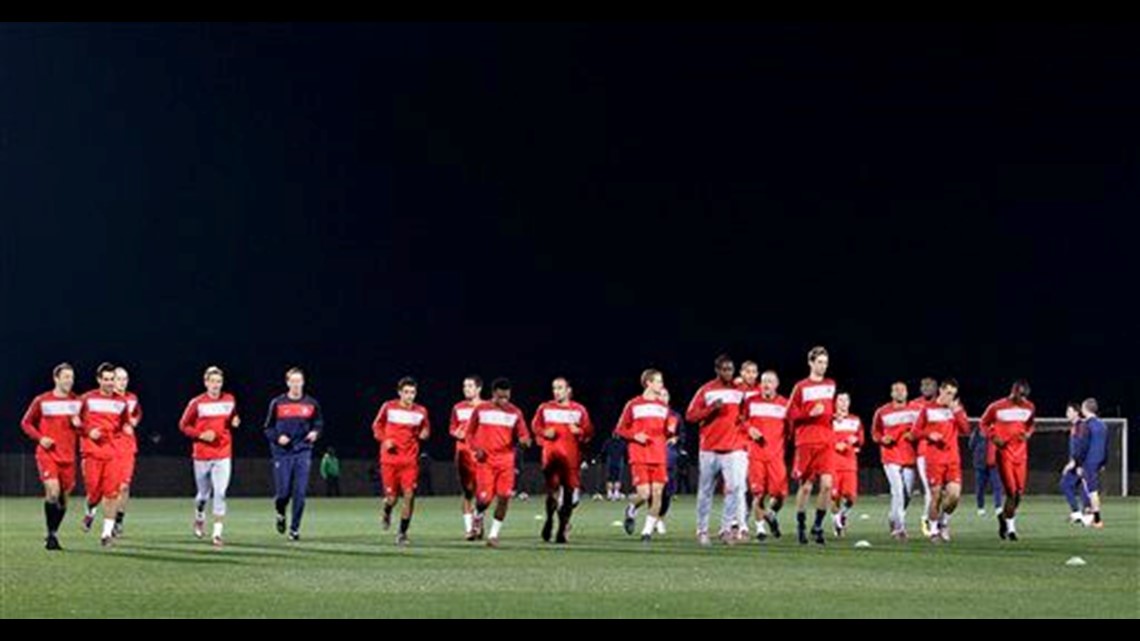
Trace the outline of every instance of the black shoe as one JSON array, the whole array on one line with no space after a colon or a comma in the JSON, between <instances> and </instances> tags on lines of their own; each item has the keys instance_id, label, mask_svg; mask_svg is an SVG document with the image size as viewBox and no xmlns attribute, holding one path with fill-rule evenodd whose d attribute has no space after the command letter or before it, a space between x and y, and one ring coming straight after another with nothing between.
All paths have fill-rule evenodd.
<instances>
[{"instance_id":1,"label":"black shoe","mask_svg":"<svg viewBox=\"0 0 1140 641\"><path fill-rule=\"evenodd\" d=\"M1017 542L1019 539L1018 535L1016 531L1009 531L1007 535L1009 541L1013 542Z\"/></svg>"},{"instance_id":2,"label":"black shoe","mask_svg":"<svg viewBox=\"0 0 1140 641\"><path fill-rule=\"evenodd\" d=\"M560 530L557 534L555 540L555 544L566 544L568 541L565 530Z\"/></svg>"},{"instance_id":3,"label":"black shoe","mask_svg":"<svg viewBox=\"0 0 1140 641\"><path fill-rule=\"evenodd\" d=\"M768 524L771 530L772 536L777 539L781 538L781 532L778 520L776 518L767 519Z\"/></svg>"},{"instance_id":4,"label":"black shoe","mask_svg":"<svg viewBox=\"0 0 1140 641\"><path fill-rule=\"evenodd\" d=\"M276 529L279 534L285 534L286 530L286 517L283 515L277 515L276 520Z\"/></svg>"},{"instance_id":5,"label":"black shoe","mask_svg":"<svg viewBox=\"0 0 1140 641\"><path fill-rule=\"evenodd\" d=\"M652 538L650 534L642 534L641 537L641 542L645 544L647 544L651 542L651 538Z\"/></svg>"},{"instance_id":6,"label":"black shoe","mask_svg":"<svg viewBox=\"0 0 1140 641\"><path fill-rule=\"evenodd\" d=\"M291 541L299 541L300 537L299 532L294 530L290 530L288 534L288 539Z\"/></svg>"},{"instance_id":7,"label":"black shoe","mask_svg":"<svg viewBox=\"0 0 1140 641\"><path fill-rule=\"evenodd\" d=\"M57 537L53 535L49 535L45 540L45 549L48 550L58 551L63 549L59 542Z\"/></svg>"},{"instance_id":8,"label":"black shoe","mask_svg":"<svg viewBox=\"0 0 1140 641\"><path fill-rule=\"evenodd\" d=\"M627 535L633 535L635 528L635 518L630 508L627 507L623 524L624 529Z\"/></svg>"},{"instance_id":9,"label":"black shoe","mask_svg":"<svg viewBox=\"0 0 1140 641\"><path fill-rule=\"evenodd\" d=\"M825 545L825 540L824 533L822 528L815 528L813 527L811 531L812 540L819 545Z\"/></svg>"},{"instance_id":10,"label":"black shoe","mask_svg":"<svg viewBox=\"0 0 1140 641\"><path fill-rule=\"evenodd\" d=\"M553 532L553 522L551 518L547 518L542 529L541 534L542 540L549 543L551 539Z\"/></svg>"},{"instance_id":11,"label":"black shoe","mask_svg":"<svg viewBox=\"0 0 1140 641\"><path fill-rule=\"evenodd\" d=\"M805 528L803 525L797 525L797 537L798 541L801 545L805 545L809 542L807 536Z\"/></svg>"},{"instance_id":12,"label":"black shoe","mask_svg":"<svg viewBox=\"0 0 1140 641\"><path fill-rule=\"evenodd\" d=\"M381 522L382 530L385 531L391 530L390 529L392 521L391 516L391 512L382 512L382 518Z\"/></svg>"},{"instance_id":13,"label":"black shoe","mask_svg":"<svg viewBox=\"0 0 1140 641\"><path fill-rule=\"evenodd\" d=\"M757 533L756 537L755 537L757 541L762 542L766 541L768 537L768 534L762 531L761 531Z\"/></svg>"},{"instance_id":14,"label":"black shoe","mask_svg":"<svg viewBox=\"0 0 1140 641\"><path fill-rule=\"evenodd\" d=\"M1006 522L1001 513L1000 512L997 514L997 518L999 525L998 532L1000 539L1005 540L1008 538L1008 531Z\"/></svg>"}]
</instances>

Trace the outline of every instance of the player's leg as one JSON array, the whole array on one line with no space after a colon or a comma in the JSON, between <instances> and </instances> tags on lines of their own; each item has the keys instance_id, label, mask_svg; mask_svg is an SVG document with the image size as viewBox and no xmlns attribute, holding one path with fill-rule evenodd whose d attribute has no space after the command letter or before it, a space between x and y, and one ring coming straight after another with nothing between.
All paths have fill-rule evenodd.
<instances>
[{"instance_id":1,"label":"player's leg","mask_svg":"<svg viewBox=\"0 0 1140 641\"><path fill-rule=\"evenodd\" d=\"M1020 501L1020 490L1016 476L1016 463L1000 449L997 455L998 468L1002 483L1006 493L1003 509L1000 514L1000 520L1004 522L1004 529L1009 539L1014 541L1018 540L1015 517L1017 508Z\"/></svg>"},{"instance_id":2,"label":"player's leg","mask_svg":"<svg viewBox=\"0 0 1140 641\"><path fill-rule=\"evenodd\" d=\"M633 464L631 468L632 482L635 488L635 493L631 498L625 510L623 522L623 527L627 535L634 535L637 513L641 506L649 502L652 496L650 484L650 474L651 466L642 464Z\"/></svg>"},{"instance_id":3,"label":"player's leg","mask_svg":"<svg viewBox=\"0 0 1140 641\"><path fill-rule=\"evenodd\" d=\"M820 544L824 544L823 526L823 522L828 510L829 504L831 500L831 492L835 478L833 473L829 471L819 475L819 492L817 497L814 523L811 532L812 536L816 543Z\"/></svg>"},{"instance_id":4,"label":"player's leg","mask_svg":"<svg viewBox=\"0 0 1140 641\"><path fill-rule=\"evenodd\" d=\"M61 493L59 478L44 478L43 485L45 498L44 503L45 531L45 547L50 550L60 549L57 536L59 524L62 520Z\"/></svg>"},{"instance_id":5,"label":"player's leg","mask_svg":"<svg viewBox=\"0 0 1140 641\"><path fill-rule=\"evenodd\" d=\"M904 506L905 502L905 487L901 465L889 463L882 466L890 488L890 507L888 515L888 522L890 527L891 537L899 538L905 530Z\"/></svg>"},{"instance_id":6,"label":"player's leg","mask_svg":"<svg viewBox=\"0 0 1140 641\"><path fill-rule=\"evenodd\" d=\"M737 521L737 513L736 494L734 484L734 474L732 453L717 453L724 495L723 500L719 532L721 538L731 542L736 540L740 525Z\"/></svg>"},{"instance_id":7,"label":"player's leg","mask_svg":"<svg viewBox=\"0 0 1140 641\"><path fill-rule=\"evenodd\" d=\"M719 460L715 453L702 450L699 454L699 478L697 508L697 533L699 542L703 545L708 544L708 527L716 486L717 477L720 473Z\"/></svg>"},{"instance_id":8,"label":"player's leg","mask_svg":"<svg viewBox=\"0 0 1140 641\"><path fill-rule=\"evenodd\" d=\"M494 492L497 496L496 507L488 541L488 546L497 547L502 526L508 512L509 504L514 489L515 469L513 461L509 461L504 464L494 466Z\"/></svg>"},{"instance_id":9,"label":"player's leg","mask_svg":"<svg viewBox=\"0 0 1140 641\"><path fill-rule=\"evenodd\" d=\"M659 473L650 479L650 482L646 489L650 496L650 506L647 513L641 535L641 540L647 543L651 538L653 533L656 528L656 524L660 516L660 510L662 499L662 495L664 487L665 473L663 469L658 469Z\"/></svg>"},{"instance_id":10,"label":"player's leg","mask_svg":"<svg viewBox=\"0 0 1140 641\"><path fill-rule=\"evenodd\" d=\"M1100 480L1104 465L1102 461L1094 460L1085 462L1087 467L1082 469L1083 476L1081 487L1087 492L1089 509L1092 513L1091 521L1086 524L1098 529L1103 528L1103 522L1101 513Z\"/></svg>"},{"instance_id":11,"label":"player's leg","mask_svg":"<svg viewBox=\"0 0 1140 641\"><path fill-rule=\"evenodd\" d=\"M800 543L804 544L808 543L806 519L806 506L814 487L813 478L805 476L800 468L800 462L797 458L797 462L792 475L799 481L799 486L797 490L795 505L796 509L797 531L797 537ZM799 451L796 457L800 456Z\"/></svg>"},{"instance_id":12,"label":"player's leg","mask_svg":"<svg viewBox=\"0 0 1140 641\"><path fill-rule=\"evenodd\" d=\"M559 519L556 539L556 543L565 543L573 512L577 508L581 494L581 486L580 461L573 459L567 459L561 474L562 479L561 496L558 515Z\"/></svg>"},{"instance_id":13,"label":"player's leg","mask_svg":"<svg viewBox=\"0 0 1140 641\"><path fill-rule=\"evenodd\" d=\"M399 481L399 489L403 497L403 504L401 510L401 517L397 539L397 544L408 545L408 532L414 512L416 491L420 474L419 461L413 461L401 467L401 475Z\"/></svg>"},{"instance_id":14,"label":"player's leg","mask_svg":"<svg viewBox=\"0 0 1140 641\"><path fill-rule=\"evenodd\" d=\"M121 480L119 493L118 510L115 517L116 523L114 530L114 536L118 537L122 535L125 521L125 515L130 496L131 487L136 462L134 454L124 454L119 460Z\"/></svg>"},{"instance_id":15,"label":"player's leg","mask_svg":"<svg viewBox=\"0 0 1140 641\"><path fill-rule=\"evenodd\" d=\"M394 462L381 464L381 472L383 491L381 522L383 531L388 531L391 526L391 516L395 505L399 497L400 473L399 465Z\"/></svg>"},{"instance_id":16,"label":"player's leg","mask_svg":"<svg viewBox=\"0 0 1140 641\"><path fill-rule=\"evenodd\" d=\"M994 511L1001 511L1003 504L1003 487L999 475L994 467L988 467L988 480L992 490L993 496Z\"/></svg>"},{"instance_id":17,"label":"player's leg","mask_svg":"<svg viewBox=\"0 0 1140 641\"><path fill-rule=\"evenodd\" d=\"M929 524L929 537L933 542L941 541L938 530L941 517L941 507L943 486L940 481L930 480L931 500L931 504L925 518ZM928 465L928 472L931 470Z\"/></svg>"},{"instance_id":18,"label":"player's leg","mask_svg":"<svg viewBox=\"0 0 1140 641\"><path fill-rule=\"evenodd\" d=\"M931 507L932 496L930 484L927 477L927 464L926 457L921 456L917 458L917 472L923 488L924 505L922 514L921 527L923 536L929 536L930 532L929 515Z\"/></svg>"},{"instance_id":19,"label":"player's leg","mask_svg":"<svg viewBox=\"0 0 1140 641\"><path fill-rule=\"evenodd\" d=\"M114 460L101 461L102 471L100 477L103 498L101 504L103 515L103 528L101 538L101 543L104 547L111 546L119 503L119 490L121 482L118 472L118 466Z\"/></svg>"},{"instance_id":20,"label":"player's leg","mask_svg":"<svg viewBox=\"0 0 1140 641\"><path fill-rule=\"evenodd\" d=\"M952 480L947 482L943 489L942 506L942 511L940 519L938 523L939 533L943 541L950 541L950 524L951 518L959 503L961 492L961 484L959 480Z\"/></svg>"},{"instance_id":21,"label":"player's leg","mask_svg":"<svg viewBox=\"0 0 1140 641\"><path fill-rule=\"evenodd\" d=\"M311 468L311 452L307 451L294 456L295 460L293 467L291 506L290 537L298 540L306 502L307 487Z\"/></svg>"},{"instance_id":22,"label":"player's leg","mask_svg":"<svg viewBox=\"0 0 1140 641\"><path fill-rule=\"evenodd\" d=\"M747 477L747 485L752 498L750 509L757 527L757 539L761 541L766 540L768 534L766 524L766 512L764 508L767 495L767 489L764 483L766 475L766 467L761 461L750 461Z\"/></svg>"},{"instance_id":23,"label":"player's leg","mask_svg":"<svg viewBox=\"0 0 1140 641\"><path fill-rule=\"evenodd\" d=\"M193 466L196 490L194 502L195 508L194 512L193 531L195 538L203 538L205 534L206 504L211 499L213 483L212 479L213 461L204 461L194 460Z\"/></svg>"},{"instance_id":24,"label":"player's leg","mask_svg":"<svg viewBox=\"0 0 1140 641\"><path fill-rule=\"evenodd\" d=\"M226 499L231 478L232 470L232 459L227 458L211 461L210 478L210 489L212 496L212 508L213 520L212 543L216 546L221 547L223 540L224 523L227 511L227 503Z\"/></svg>"},{"instance_id":25,"label":"player's leg","mask_svg":"<svg viewBox=\"0 0 1140 641\"><path fill-rule=\"evenodd\" d=\"M82 520L82 528L85 533L90 532L94 522L98 507L102 501L101 488L99 477L99 460L85 456L82 460L82 468L85 490L84 516Z\"/></svg>"},{"instance_id":26,"label":"player's leg","mask_svg":"<svg viewBox=\"0 0 1140 641\"><path fill-rule=\"evenodd\" d=\"M276 531L281 534L285 534L287 529L286 511L292 491L291 484L293 477L294 456L286 455L279 455L273 459L275 491L274 505L275 509Z\"/></svg>"},{"instance_id":27,"label":"player's leg","mask_svg":"<svg viewBox=\"0 0 1140 641\"><path fill-rule=\"evenodd\" d=\"M467 540L473 540L474 536L475 503L476 485L475 462L470 452L457 451L455 459L457 474L461 491L461 508L464 527L464 535Z\"/></svg>"},{"instance_id":28,"label":"player's leg","mask_svg":"<svg viewBox=\"0 0 1140 641\"><path fill-rule=\"evenodd\" d=\"M1077 499L1077 488L1080 480L1074 469L1063 472L1059 483L1059 487L1070 509L1070 524L1077 524L1081 523L1082 517L1081 509Z\"/></svg>"},{"instance_id":29,"label":"player's leg","mask_svg":"<svg viewBox=\"0 0 1140 641\"><path fill-rule=\"evenodd\" d=\"M788 476L785 462L781 459L769 460L764 466L766 474L765 479L765 487L772 500L766 507L766 520L774 538L781 539L781 533L778 515L784 504L789 491L788 482Z\"/></svg>"},{"instance_id":30,"label":"player's leg","mask_svg":"<svg viewBox=\"0 0 1140 641\"><path fill-rule=\"evenodd\" d=\"M747 518L748 512L747 497L748 456L746 450L732 452L728 457L731 467L730 476L732 480L731 488L727 496L733 496L733 520L739 539L747 538Z\"/></svg>"},{"instance_id":31,"label":"player's leg","mask_svg":"<svg viewBox=\"0 0 1140 641\"><path fill-rule=\"evenodd\" d=\"M559 509L559 504L561 499L562 487L561 467L556 459L544 453L542 469L546 493L545 504L545 520L541 532L542 541L550 542L553 536L554 522L554 515Z\"/></svg>"},{"instance_id":32,"label":"player's leg","mask_svg":"<svg viewBox=\"0 0 1140 641\"><path fill-rule=\"evenodd\" d=\"M986 467L984 466L979 467L975 465L975 493L977 512L979 516L985 516L985 503L986 489L987 482L990 476Z\"/></svg>"}]
</instances>

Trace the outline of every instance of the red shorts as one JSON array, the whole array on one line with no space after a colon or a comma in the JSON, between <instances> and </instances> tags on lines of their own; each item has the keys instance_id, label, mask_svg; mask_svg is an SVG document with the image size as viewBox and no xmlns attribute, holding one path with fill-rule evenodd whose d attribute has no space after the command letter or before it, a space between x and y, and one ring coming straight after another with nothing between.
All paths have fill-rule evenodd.
<instances>
[{"instance_id":1,"label":"red shorts","mask_svg":"<svg viewBox=\"0 0 1140 641\"><path fill-rule=\"evenodd\" d=\"M456 450L455 457L455 463L460 485L462 489L474 488L476 484L476 477L477 463L471 451L466 448L461 450Z\"/></svg>"},{"instance_id":2,"label":"red shorts","mask_svg":"<svg viewBox=\"0 0 1140 641\"><path fill-rule=\"evenodd\" d=\"M788 493L788 485L786 465L782 459L776 459L756 460L749 460L748 475L748 483L750 492L757 497L768 495L773 497L782 498L786 497Z\"/></svg>"},{"instance_id":3,"label":"red shorts","mask_svg":"<svg viewBox=\"0 0 1140 641\"><path fill-rule=\"evenodd\" d=\"M793 464L793 478L803 482L810 482L821 476L834 474L833 446L829 443L809 444L796 447Z\"/></svg>"},{"instance_id":4,"label":"red shorts","mask_svg":"<svg viewBox=\"0 0 1140 641\"><path fill-rule=\"evenodd\" d=\"M577 491L581 486L579 463L574 456L561 452L544 452L542 469L548 490L556 490L563 486Z\"/></svg>"},{"instance_id":5,"label":"red shorts","mask_svg":"<svg viewBox=\"0 0 1140 641\"><path fill-rule=\"evenodd\" d=\"M402 495L409 491L414 493L417 488L419 475L419 466L416 460L410 461L390 461L381 463L381 478L385 496L389 497Z\"/></svg>"},{"instance_id":6,"label":"red shorts","mask_svg":"<svg viewBox=\"0 0 1140 641\"><path fill-rule=\"evenodd\" d=\"M630 467L631 471L631 478L634 486L639 487L644 485L655 484L664 485L667 481L667 466L663 464L652 464L632 463Z\"/></svg>"},{"instance_id":7,"label":"red shorts","mask_svg":"<svg viewBox=\"0 0 1140 641\"><path fill-rule=\"evenodd\" d=\"M512 496L515 482L515 469L513 457L509 459L491 460L477 464L476 475L476 490L478 502L485 504L489 503L494 497L508 498Z\"/></svg>"},{"instance_id":8,"label":"red shorts","mask_svg":"<svg viewBox=\"0 0 1140 641\"><path fill-rule=\"evenodd\" d=\"M75 488L77 479L75 463L60 463L44 453L37 451L35 457L41 481L57 480L60 485L61 493L68 494Z\"/></svg>"},{"instance_id":9,"label":"red shorts","mask_svg":"<svg viewBox=\"0 0 1140 641\"><path fill-rule=\"evenodd\" d=\"M115 458L116 474L121 485L129 486L132 482L136 463L136 454L124 454Z\"/></svg>"},{"instance_id":10,"label":"red shorts","mask_svg":"<svg viewBox=\"0 0 1140 641\"><path fill-rule=\"evenodd\" d=\"M998 468L1004 491L1007 495L1024 495L1026 488L1028 468L1026 459L1014 459L1010 457L998 455L997 460Z\"/></svg>"},{"instance_id":11,"label":"red shorts","mask_svg":"<svg viewBox=\"0 0 1140 641\"><path fill-rule=\"evenodd\" d=\"M120 491L120 482L117 474L118 466L115 459L102 459L89 457L82 460L84 482L86 489L88 505L98 504L102 499L117 499Z\"/></svg>"},{"instance_id":12,"label":"red shorts","mask_svg":"<svg viewBox=\"0 0 1140 641\"><path fill-rule=\"evenodd\" d=\"M836 499L843 498L853 501L857 498L858 492L858 474L857 470L837 470L833 476L832 493L832 497Z\"/></svg>"},{"instance_id":13,"label":"red shorts","mask_svg":"<svg viewBox=\"0 0 1140 641\"><path fill-rule=\"evenodd\" d=\"M943 487L951 483L962 484L962 479L961 466L959 462L949 462L945 463L937 462L932 462L927 456L926 463L926 474L928 484L932 487Z\"/></svg>"}]
</instances>

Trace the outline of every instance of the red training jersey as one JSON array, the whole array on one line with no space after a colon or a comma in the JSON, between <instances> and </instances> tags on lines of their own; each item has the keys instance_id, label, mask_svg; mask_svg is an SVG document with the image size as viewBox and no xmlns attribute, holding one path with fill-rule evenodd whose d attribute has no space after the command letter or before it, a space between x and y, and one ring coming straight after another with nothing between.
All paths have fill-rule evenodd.
<instances>
[{"instance_id":1,"label":"red training jersey","mask_svg":"<svg viewBox=\"0 0 1140 641\"><path fill-rule=\"evenodd\" d=\"M56 396L54 390L36 396L27 409L21 422L21 429L36 442L36 454L48 457L56 463L71 464L75 463L77 434L71 419L79 414L81 403L73 393L62 397ZM45 436L55 441L50 449L43 448L38 442Z\"/></svg>"},{"instance_id":2,"label":"red training jersey","mask_svg":"<svg viewBox=\"0 0 1140 641\"><path fill-rule=\"evenodd\" d=\"M676 421L671 419L669 407L662 401L638 396L626 403L615 430L614 434L628 441L628 459L630 464L666 466L667 462L667 441L676 432ZM642 433L648 437L646 443L642 444L635 440L636 435Z\"/></svg>"},{"instance_id":3,"label":"red training jersey","mask_svg":"<svg viewBox=\"0 0 1140 641\"><path fill-rule=\"evenodd\" d=\"M882 465L893 464L904 466L914 465L916 460L915 444L905 437L912 432L919 410L910 403L897 404L891 401L877 409L874 415L871 429L873 441L879 445ZM883 442L888 436L893 442L888 445Z\"/></svg>"},{"instance_id":4,"label":"red training jersey","mask_svg":"<svg viewBox=\"0 0 1140 641\"><path fill-rule=\"evenodd\" d=\"M1026 439L1034 433L1035 405L1027 399L1017 402L1007 397L991 403L981 417L980 426L983 433L998 451L1013 461L1025 461L1028 457L1028 444ZM1004 446L999 446L992 440L996 437L1004 441Z\"/></svg>"},{"instance_id":5,"label":"red training jersey","mask_svg":"<svg viewBox=\"0 0 1140 641\"><path fill-rule=\"evenodd\" d=\"M952 464L961 462L958 443L959 437L967 435L969 431L969 425L966 413L961 407L954 409L934 403L929 403L919 413L913 430L924 446L927 464Z\"/></svg>"},{"instance_id":6,"label":"red training jersey","mask_svg":"<svg viewBox=\"0 0 1140 641\"><path fill-rule=\"evenodd\" d=\"M125 426L129 425L128 405L123 397L115 393L104 395L98 389L87 392L80 397L81 404L79 416L80 422L81 452L84 457L107 460L114 458L117 454L116 442L119 434ZM92 436L92 431L99 429L98 439Z\"/></svg>"},{"instance_id":7,"label":"red training jersey","mask_svg":"<svg viewBox=\"0 0 1140 641\"><path fill-rule=\"evenodd\" d=\"M115 446L120 454L134 456L137 452L137 440L133 430L142 420L142 409L137 396L133 392L127 391L120 395L127 402L127 410L132 428L132 434L125 431L120 431L116 437Z\"/></svg>"},{"instance_id":8,"label":"red training jersey","mask_svg":"<svg viewBox=\"0 0 1140 641\"><path fill-rule=\"evenodd\" d=\"M727 452L747 449L747 444L739 430L738 424L744 392L739 386L716 379L702 386L695 394L686 412L685 419L699 425L699 446L701 451ZM713 409L713 404L719 400L722 404L719 409Z\"/></svg>"},{"instance_id":9,"label":"red training jersey","mask_svg":"<svg viewBox=\"0 0 1140 641\"><path fill-rule=\"evenodd\" d=\"M524 415L519 408L508 402L502 405L492 402L488 402L481 405L473 411L467 426L467 439L474 452L481 451L490 459L509 455L513 456L515 440L524 441L531 439Z\"/></svg>"},{"instance_id":10,"label":"red training jersey","mask_svg":"<svg viewBox=\"0 0 1140 641\"><path fill-rule=\"evenodd\" d=\"M742 416L742 429L749 443L749 459L755 461L783 461L785 456L785 444L790 432L787 423L787 398L777 395L769 400L760 395L755 395L745 400ZM759 443L748 436L748 428L757 428L763 437Z\"/></svg>"},{"instance_id":11,"label":"red training jersey","mask_svg":"<svg viewBox=\"0 0 1140 641\"><path fill-rule=\"evenodd\" d=\"M848 414L847 416L841 417L837 415L833 418L833 435L835 446L835 453L834 458L836 472L858 471L858 453L864 444L864 431L862 423L858 416ZM841 451L841 444L845 446Z\"/></svg>"},{"instance_id":12,"label":"red training jersey","mask_svg":"<svg viewBox=\"0 0 1140 641\"><path fill-rule=\"evenodd\" d=\"M811 445L830 445L832 441L832 421L834 413L834 401L836 394L836 385L834 381L826 378L816 382L809 378L800 381L795 385L789 398L788 409L789 423L793 430L796 446ZM812 409L817 406L822 407L822 413L817 416L811 416Z\"/></svg>"},{"instance_id":13,"label":"red training jersey","mask_svg":"<svg viewBox=\"0 0 1140 641\"><path fill-rule=\"evenodd\" d=\"M380 459L382 464L386 462L413 462L419 459L419 437L422 432L430 432L430 424L426 408L415 403L405 407L398 399L388 401L381 406L372 425L374 437L380 444ZM393 440L394 450L390 451L383 446L385 440Z\"/></svg>"},{"instance_id":14,"label":"red training jersey","mask_svg":"<svg viewBox=\"0 0 1140 641\"><path fill-rule=\"evenodd\" d=\"M236 412L236 402L234 396L227 392L222 392L216 399L205 392L189 401L179 422L179 429L193 440L192 455L193 460L203 461L232 458L232 438L231 429ZM200 440L201 435L208 431L214 432L215 438L210 443Z\"/></svg>"},{"instance_id":15,"label":"red training jersey","mask_svg":"<svg viewBox=\"0 0 1140 641\"><path fill-rule=\"evenodd\" d=\"M470 451L468 435L465 432L463 438L459 438L459 431L466 428L474 409L487 402L481 399L476 399L472 401L463 400L457 403L453 406L450 417L449 430L450 435L455 439L455 449L457 453Z\"/></svg>"},{"instance_id":16,"label":"red training jersey","mask_svg":"<svg viewBox=\"0 0 1140 641\"><path fill-rule=\"evenodd\" d=\"M531 428L537 442L541 444L544 452L548 455L555 453L563 454L573 458L580 457L580 446L591 439L594 429L587 409L579 403L570 400L565 406L554 401L548 401L539 406L531 423ZM570 432L570 425L577 425L582 433L576 436ZM543 434L549 429L554 429L554 439L549 439Z\"/></svg>"}]
</instances>

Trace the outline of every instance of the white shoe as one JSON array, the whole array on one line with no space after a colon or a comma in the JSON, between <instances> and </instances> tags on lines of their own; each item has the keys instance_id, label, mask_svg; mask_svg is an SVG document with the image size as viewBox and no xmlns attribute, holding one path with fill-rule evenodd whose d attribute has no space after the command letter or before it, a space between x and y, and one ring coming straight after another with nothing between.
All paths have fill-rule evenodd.
<instances>
[{"instance_id":1,"label":"white shoe","mask_svg":"<svg viewBox=\"0 0 1140 641\"><path fill-rule=\"evenodd\" d=\"M699 532L697 536L699 545L703 547L707 547L711 545L711 541L707 532Z\"/></svg>"},{"instance_id":2,"label":"white shoe","mask_svg":"<svg viewBox=\"0 0 1140 641\"><path fill-rule=\"evenodd\" d=\"M1069 519L1070 524L1075 525L1083 524L1084 516L1079 512L1071 512Z\"/></svg>"},{"instance_id":3,"label":"white shoe","mask_svg":"<svg viewBox=\"0 0 1140 641\"><path fill-rule=\"evenodd\" d=\"M977 515L980 517L985 517L986 515L986 510L983 508L977 510Z\"/></svg>"},{"instance_id":4,"label":"white shoe","mask_svg":"<svg viewBox=\"0 0 1140 641\"><path fill-rule=\"evenodd\" d=\"M664 520L658 520L655 526L655 531L657 535L666 535L666 526Z\"/></svg>"},{"instance_id":5,"label":"white shoe","mask_svg":"<svg viewBox=\"0 0 1140 641\"><path fill-rule=\"evenodd\" d=\"M1080 522L1083 527L1091 527L1094 523L1094 516L1091 514L1085 514L1080 517Z\"/></svg>"}]
</instances>

